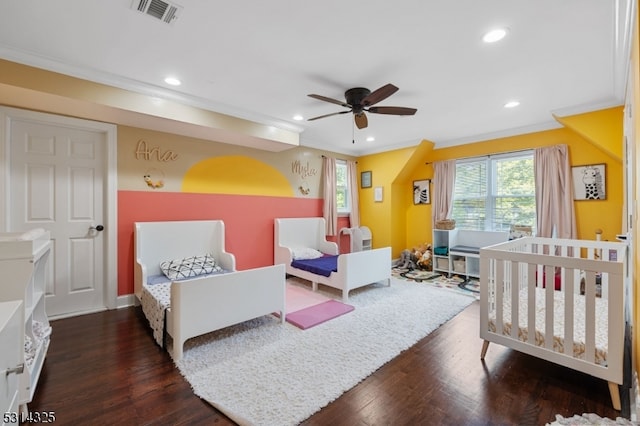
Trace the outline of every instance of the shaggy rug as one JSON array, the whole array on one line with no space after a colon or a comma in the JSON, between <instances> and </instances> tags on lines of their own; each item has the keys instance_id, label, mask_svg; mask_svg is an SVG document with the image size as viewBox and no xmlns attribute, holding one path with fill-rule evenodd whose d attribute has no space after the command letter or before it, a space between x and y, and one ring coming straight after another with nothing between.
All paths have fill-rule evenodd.
<instances>
[{"instance_id":1,"label":"shaggy rug","mask_svg":"<svg viewBox=\"0 0 640 426\"><path fill-rule=\"evenodd\" d=\"M187 341L183 358L176 363L181 373L190 383L195 393L241 425L297 425L354 386L401 352L407 349L469 305L474 299L459 294L392 278L391 286L376 284L352 291L349 300L356 310L307 330L301 330L272 316L266 316ZM337 298L336 292L326 292L327 297Z\"/></svg>"},{"instance_id":2,"label":"shaggy rug","mask_svg":"<svg viewBox=\"0 0 640 426\"><path fill-rule=\"evenodd\" d=\"M552 423L547 423L547 426L568 425L566 426L581 425L592 425L594 426L617 425L638 426L638 423L621 417L619 417L614 420L607 418L603 418L593 413L586 413L582 415L575 415L569 418L565 418L560 415L556 415L556 420Z\"/></svg>"}]
</instances>

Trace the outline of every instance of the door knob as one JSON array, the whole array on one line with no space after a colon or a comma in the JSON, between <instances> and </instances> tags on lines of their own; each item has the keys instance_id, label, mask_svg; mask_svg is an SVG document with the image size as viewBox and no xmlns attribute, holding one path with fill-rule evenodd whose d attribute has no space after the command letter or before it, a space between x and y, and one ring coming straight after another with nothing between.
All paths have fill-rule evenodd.
<instances>
[{"instance_id":1,"label":"door knob","mask_svg":"<svg viewBox=\"0 0 640 426\"><path fill-rule=\"evenodd\" d=\"M96 225L98 226L93 227L95 226L90 226L89 229L91 230L102 231L104 230L104 226L102 225Z\"/></svg>"}]
</instances>

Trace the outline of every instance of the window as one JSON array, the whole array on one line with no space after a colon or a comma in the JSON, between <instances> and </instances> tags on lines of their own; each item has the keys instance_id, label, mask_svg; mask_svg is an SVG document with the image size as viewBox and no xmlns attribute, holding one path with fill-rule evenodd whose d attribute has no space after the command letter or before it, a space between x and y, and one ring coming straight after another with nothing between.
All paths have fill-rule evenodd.
<instances>
[{"instance_id":1,"label":"window","mask_svg":"<svg viewBox=\"0 0 640 426\"><path fill-rule=\"evenodd\" d=\"M339 214L346 214L350 213L350 205L349 200L350 198L349 194L350 192L347 169L347 162L344 160L336 160L336 198L337 210Z\"/></svg>"},{"instance_id":2,"label":"window","mask_svg":"<svg viewBox=\"0 0 640 426\"><path fill-rule=\"evenodd\" d=\"M535 230L536 221L535 208L535 187L533 157L532 151L460 160L456 163L456 176L453 203L453 211L452 216L456 221L456 227L462 229L502 231L509 231L511 225L523 225L530 226Z\"/></svg>"}]
</instances>

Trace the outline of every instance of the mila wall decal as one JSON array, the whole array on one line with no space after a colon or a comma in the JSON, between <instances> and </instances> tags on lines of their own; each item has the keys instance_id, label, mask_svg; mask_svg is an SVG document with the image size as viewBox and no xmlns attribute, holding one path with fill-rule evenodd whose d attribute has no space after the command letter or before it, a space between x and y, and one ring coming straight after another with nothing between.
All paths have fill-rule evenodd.
<instances>
[{"instance_id":1,"label":"mila wall decal","mask_svg":"<svg viewBox=\"0 0 640 426\"><path fill-rule=\"evenodd\" d=\"M318 174L318 169L314 167L307 161L304 163L297 159L291 162L291 173L299 177L301 183L298 187L299 192L303 195L308 195L310 192L310 186L307 178L312 178Z\"/></svg>"}]
</instances>

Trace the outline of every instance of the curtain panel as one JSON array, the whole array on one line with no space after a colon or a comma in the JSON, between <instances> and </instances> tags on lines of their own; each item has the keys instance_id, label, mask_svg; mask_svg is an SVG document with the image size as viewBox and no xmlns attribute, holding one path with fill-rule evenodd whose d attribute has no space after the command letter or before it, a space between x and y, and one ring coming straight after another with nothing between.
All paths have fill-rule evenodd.
<instances>
[{"instance_id":1,"label":"curtain panel","mask_svg":"<svg viewBox=\"0 0 640 426\"><path fill-rule=\"evenodd\" d=\"M454 189L455 187L456 159L448 160L433 163L434 171L434 182L433 199L432 218L434 225L437 220L449 219L452 213Z\"/></svg>"},{"instance_id":2,"label":"curtain panel","mask_svg":"<svg viewBox=\"0 0 640 426\"><path fill-rule=\"evenodd\" d=\"M568 155L568 146L563 144L549 147L536 148L534 156L534 169L536 201L537 235L541 237L551 237L572 239L577 238L577 231L574 206L571 170Z\"/></svg>"}]
</instances>

